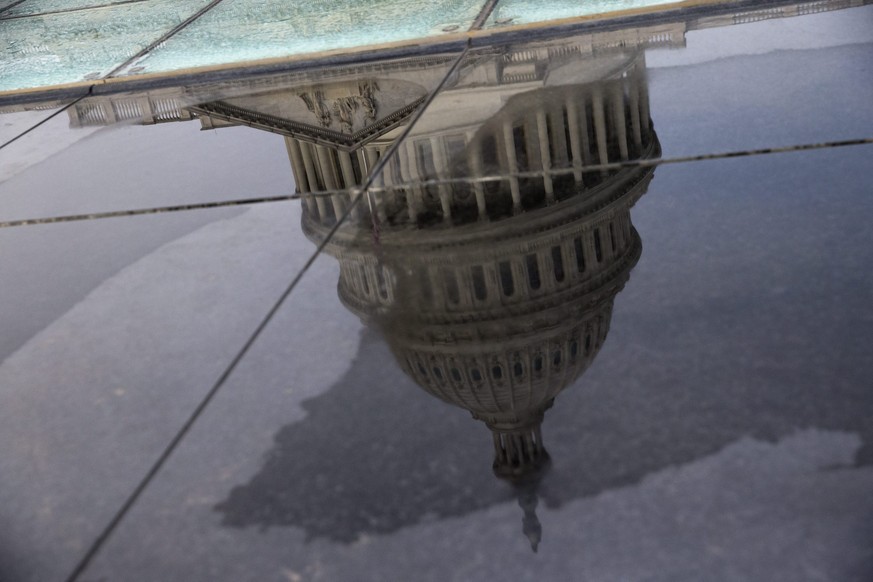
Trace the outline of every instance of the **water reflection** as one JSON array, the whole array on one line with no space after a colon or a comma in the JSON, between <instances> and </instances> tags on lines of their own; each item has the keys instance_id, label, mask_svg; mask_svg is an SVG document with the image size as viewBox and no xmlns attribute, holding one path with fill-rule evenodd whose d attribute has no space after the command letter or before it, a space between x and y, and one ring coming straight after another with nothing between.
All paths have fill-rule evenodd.
<instances>
[{"instance_id":1,"label":"water reflection","mask_svg":"<svg viewBox=\"0 0 873 582\"><path fill-rule=\"evenodd\" d=\"M384 191L372 197L370 205L330 240L325 250L340 261L339 295L343 303L363 320L382 329L403 371L431 395L466 409L490 428L494 438L494 473L511 480L538 471L548 459L539 426L558 393L570 385L589 367L607 336L613 301L641 254L641 241L630 220L630 209L652 180L652 168L628 168L607 172L582 172L586 162L658 156L659 147L647 113L642 55L591 61L610 73L605 79L516 92L512 86L499 99L505 105L487 118L453 119L426 132L416 132L393 165L415 169L411 183L423 182L435 175L475 179L485 159L502 178L488 183L454 183L397 190L391 181L406 176L388 173ZM288 139L289 150L317 158L319 163L294 167L303 184L329 184L343 173L335 151ZM336 195L306 198L302 227L313 241L320 244L348 200ZM531 169L542 172L539 178L518 179L517 173ZM572 170L555 177L553 168ZM322 171L307 175L306 167Z\"/></svg>"},{"instance_id":2,"label":"water reflection","mask_svg":"<svg viewBox=\"0 0 873 582\"><path fill-rule=\"evenodd\" d=\"M852 382L851 397L835 399L827 385L803 385L808 398L797 398L798 388L752 381L727 385L696 369L682 371L681 379L612 386L597 399L574 398L570 389L590 366L607 336L614 302L640 256L642 244L631 222L631 207L646 191L653 172L630 167L616 172L585 171L590 163L659 155L658 141L649 115L643 55L615 47L595 56L556 50L519 46L527 55L502 54L468 68L458 84L435 101L433 114L421 119L373 195L362 201L326 248L340 264L338 292L343 303L369 325L351 368L330 391L306 403L307 419L281 428L261 470L217 507L226 526L299 526L309 536L350 543L395 532L435 517L448 520L515 500L522 508L522 531L535 549L544 535L535 511L539 503L555 509L574 500L640 482L647 475L709 456L744 437L777 440L809 426L870 433L868 409L844 404L859 401L860 382ZM354 201L355 192L328 193L334 188L354 184L384 154L394 135L391 129L353 148L288 134L286 144L304 199L303 229L314 243L321 241ZM458 418L408 394L415 384L442 401L467 409L492 432L491 465L513 488L482 475L486 446ZM564 426L540 427L551 404L570 406ZM710 322L707 314L696 312L675 317ZM638 329L653 343L664 330ZM530 69L528 78L513 68L521 62ZM388 346L374 335L378 328Z\"/></svg>"},{"instance_id":3,"label":"water reflection","mask_svg":"<svg viewBox=\"0 0 873 582\"><path fill-rule=\"evenodd\" d=\"M383 333L399 366L416 384L435 397L465 409L489 428L493 438L493 473L514 483L524 513L523 530L536 552L542 530L535 513L537 484L551 461L543 440L542 421L560 392L575 383L593 361L606 338L615 297L621 291L641 253L641 239L631 223L630 209L647 188L654 169L634 167L611 171L582 171L593 163L659 155L660 149L648 114L643 55L618 53L599 59L568 59L587 64L582 75L555 76L563 83L535 89L507 85L493 102L502 104L495 113L484 107L472 107L468 116L447 118L413 134L386 173L381 191L332 237L324 249L340 262L339 296L346 307ZM368 162L366 150L349 153L290 138L286 142L302 191L332 190L351 174L347 169ZM320 245L354 193L305 198L303 228L311 240ZM553 71L545 67L530 80L542 83ZM546 64L560 72L569 60L551 59ZM486 173L499 175L500 180L476 181ZM527 171L537 177L517 177ZM435 185L419 185L435 178ZM486 84L479 93L494 89ZM349 162L360 154L358 165Z\"/></svg>"},{"instance_id":4,"label":"water reflection","mask_svg":"<svg viewBox=\"0 0 873 582\"><path fill-rule=\"evenodd\" d=\"M401 371L430 395L469 411L492 432L494 474L508 482L523 513L523 531L535 552L543 534L536 511L541 480L551 464L540 425L559 393L575 383L593 361L606 338L614 301L641 255L641 240L631 222L630 210L652 180L653 168L591 169L599 164L660 156L660 147L650 119L643 50L636 45L670 45L684 41L680 24L676 30L652 36L635 29L479 50L466 59L456 80L438 96L379 176L375 188L355 207L325 248L340 262L339 296L344 305L384 337ZM204 87L92 98L68 110L72 126L104 125L132 119L144 124L198 120L203 130L242 125L283 135L298 191L303 195L303 230L318 245L356 201L357 189L444 73L452 59L437 55L308 74L296 73ZM275 524L303 526L310 535L351 541L367 531L387 532L416 521L427 508L441 516L465 513L505 498L505 494L481 483L458 497L455 477L437 476L433 468L412 473L428 477L410 488L371 482L351 496L355 504L338 504L310 481L338 477L318 461L307 470L291 452L313 448L316 443L289 427L276 436L282 445L259 476L219 506L229 525ZM318 450L337 440L329 427L345 416L330 406L331 415L318 417ZM371 363L386 359L375 353L354 365L348 382L377 377ZM433 438L445 441L447 463L458 468L465 443L446 441L443 422ZM379 464L393 455L372 453L346 462L347 467ZM394 490L395 509L366 501L381 490ZM406 410L398 413L420 426L431 422ZM381 416L399 397L382 394ZM288 481L288 474L302 471L312 479ZM390 466L386 475L403 474L403 468ZM344 394L343 381L331 392Z\"/></svg>"},{"instance_id":5,"label":"water reflection","mask_svg":"<svg viewBox=\"0 0 873 582\"><path fill-rule=\"evenodd\" d=\"M197 119L205 130L241 124L283 135L303 207L302 229L313 242L321 245L341 217L350 215L324 247L340 263L339 296L344 305L384 337L401 372L432 396L465 409L492 431L493 473L508 483L523 513L522 530L536 552L543 532L536 514L542 480L551 463L541 427L548 409L591 365L607 337L614 301L641 255L642 243L631 221L630 209L647 190L654 168L600 169L598 165L660 156L660 147L650 119L644 53L619 41L630 34L622 30L613 38L575 37L493 49L468 57L456 82L438 96L387 165L365 201L356 189L386 152L449 63L444 57L385 63L311 79L271 79L222 88L221 96L183 107L157 94L93 101L70 110L74 124L102 123L149 114L151 122ZM446 439L445 426L432 428L447 461L423 470L417 461L436 462L402 455L409 467L404 471L390 451L340 457L341 463L304 462L298 451L349 446L331 428L348 415L324 401L330 415L311 414L307 425L283 428L264 471L218 507L228 525L299 525L310 534L352 542L365 532L388 532L417 521L428 510L442 516L465 513L505 499L506 493L479 482L458 493L456 479L473 474L463 442ZM340 399L344 384L373 383L390 372L375 370L386 357L368 344L347 377L331 393ZM409 472L406 486L361 477L384 463L388 478ZM370 399L383 405L374 414L381 417L399 398L370 388ZM342 492L349 501L338 502L326 479L333 483L360 483L367 487ZM397 410L422 439L421 426L432 420ZM392 442L368 424L360 429L371 438ZM393 508L377 501L381 491L392 491ZM656 41L669 44L683 37L666 34ZM447 465L459 472L439 475ZM291 474L306 474L308 479L288 479ZM409 385L394 377L391 384Z\"/></svg>"}]
</instances>

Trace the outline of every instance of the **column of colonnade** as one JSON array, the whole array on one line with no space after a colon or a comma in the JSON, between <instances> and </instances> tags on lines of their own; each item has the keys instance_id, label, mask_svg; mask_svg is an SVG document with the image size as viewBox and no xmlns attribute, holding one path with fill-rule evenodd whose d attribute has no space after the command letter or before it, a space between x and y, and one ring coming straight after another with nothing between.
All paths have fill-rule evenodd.
<instances>
[{"instance_id":1,"label":"column of colonnade","mask_svg":"<svg viewBox=\"0 0 873 582\"><path fill-rule=\"evenodd\" d=\"M341 216L352 202L353 191L364 182L372 169L387 150L387 145L366 145L352 152L333 147L311 143L300 139L286 136L285 141L289 158L295 178L297 190L301 195L307 212L318 224L331 225ZM368 213L366 205L359 204L352 212L353 218L358 218ZM397 179L396 170L388 165L385 170L392 179ZM380 208L380 214L384 219L384 214Z\"/></svg>"},{"instance_id":2,"label":"column of colonnade","mask_svg":"<svg viewBox=\"0 0 873 582\"><path fill-rule=\"evenodd\" d=\"M382 221L416 223L424 216L450 223L465 222L472 219L486 220L521 212L557 200L572 193L601 183L611 172L583 171L586 167L620 162L644 155L652 140L643 55L616 78L591 84L538 89L542 93L533 106L520 108L516 116L510 108L497 114L498 123L475 130L410 136L398 151L396 162L387 164L380 176L385 189L359 208L356 215L374 210ZM294 172L310 218L326 227L334 223L352 200L347 192L331 193L335 190L349 190L361 184L378 160L385 155L388 144L367 144L352 153L287 137L286 143ZM450 158L449 140L464 139L464 149ZM463 184L449 181L462 178ZM432 179L436 184L420 184Z\"/></svg>"},{"instance_id":3,"label":"column of colonnade","mask_svg":"<svg viewBox=\"0 0 873 582\"><path fill-rule=\"evenodd\" d=\"M501 124L487 135L466 133L465 160L447 159L444 138L457 139L457 134L430 136L428 149L414 148L413 137L401 153L401 163L412 171L405 181L468 179L465 192L472 188L474 202L467 205L478 219L494 218L492 209L510 207L514 215L538 204L540 199L547 204L560 197L558 183L566 187L565 175L576 188L599 184L610 172L583 172L584 167L624 161L644 155L652 140L650 128L648 98L645 83L643 57L620 78L581 87L564 87L540 90L552 92L552 96L564 94L562 99L539 98L535 107L527 108L518 116L504 116ZM447 222L455 221L459 184L441 183L436 189L436 200L426 197L427 188L418 188L407 192L407 213L413 222L426 207ZM483 178L501 177L497 196L508 197L507 204L497 199ZM420 158L424 151L432 157L425 163ZM460 166L464 174L454 175Z\"/></svg>"}]
</instances>

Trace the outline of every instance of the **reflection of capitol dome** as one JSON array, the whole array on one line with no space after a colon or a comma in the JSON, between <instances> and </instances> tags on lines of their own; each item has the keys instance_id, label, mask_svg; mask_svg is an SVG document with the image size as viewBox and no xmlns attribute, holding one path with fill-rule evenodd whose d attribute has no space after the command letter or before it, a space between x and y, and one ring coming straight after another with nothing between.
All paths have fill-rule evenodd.
<instances>
[{"instance_id":1,"label":"reflection of capitol dome","mask_svg":"<svg viewBox=\"0 0 873 582\"><path fill-rule=\"evenodd\" d=\"M410 145L390 164L383 188L365 209L337 231L325 249L340 261L339 296L349 309L383 330L402 369L430 394L468 410L491 429L494 436L496 474L513 479L534 473L548 460L539 430L544 414L560 391L573 383L592 363L608 332L613 302L640 256L641 241L630 221L629 209L645 191L654 170L632 166L612 171L582 171L587 166L661 154L649 120L641 55L610 60L605 80L540 88L503 96L501 107L483 120L466 121L466 130L435 128L408 137ZM308 198L302 225L310 238L319 243L349 201L337 195ZM367 226L374 217L382 225L376 242ZM476 176L499 175L500 180L476 181ZM474 180L447 182L443 179L468 177Z\"/></svg>"},{"instance_id":2,"label":"reflection of capitol dome","mask_svg":"<svg viewBox=\"0 0 873 582\"><path fill-rule=\"evenodd\" d=\"M594 359L607 334L614 297L623 286L641 253L641 242L629 219L629 208L646 189L652 169L632 171L617 180L621 195L588 198L574 197L556 205L494 223L474 225L467 240L453 240L452 231L444 231L442 237L423 237L418 241L384 232L377 248L366 232L346 244L327 247L341 260L339 292L344 305L364 319L381 326L403 370L429 393L466 409L489 426L495 437L495 471L506 477L526 472L544 460L539 426L554 397L582 374Z\"/></svg>"}]
</instances>

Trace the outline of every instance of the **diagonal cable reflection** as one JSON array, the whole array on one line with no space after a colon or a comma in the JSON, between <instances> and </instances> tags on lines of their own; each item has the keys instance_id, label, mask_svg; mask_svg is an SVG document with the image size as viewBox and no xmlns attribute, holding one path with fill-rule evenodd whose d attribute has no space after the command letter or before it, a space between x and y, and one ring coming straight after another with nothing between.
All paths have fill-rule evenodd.
<instances>
[{"instance_id":1,"label":"diagonal cable reflection","mask_svg":"<svg viewBox=\"0 0 873 582\"><path fill-rule=\"evenodd\" d=\"M873 137L847 140L745 150L664 158L644 159L584 166L580 168L566 168L498 174L477 177L441 178L409 182L398 182L390 188L397 189L458 184L470 184L498 182L511 178L541 178L545 176L554 177L581 172L586 173L640 167L653 167L672 164L804 151L873 144ZM0 221L0 228L7 228L93 220L238 206L246 206L302 199L305 195L298 193L282 195L147 208L100 212ZM305 193L306 198L327 198L339 194L350 194L349 189L334 189ZM367 193L382 193L388 189L374 186L367 187Z\"/></svg>"},{"instance_id":2,"label":"diagonal cable reflection","mask_svg":"<svg viewBox=\"0 0 873 582\"><path fill-rule=\"evenodd\" d=\"M117 0L113 2L77 7L63 8L41 12L30 12L22 14L16 14L4 16L3 12L25 1L21 0L21 2L15 3L4 9L0 9L0 20L12 20L32 17L37 16L41 17L58 14L65 14L73 12L78 12L122 5L138 3L148 1L146 0Z\"/></svg>"},{"instance_id":3,"label":"diagonal cable reflection","mask_svg":"<svg viewBox=\"0 0 873 582\"><path fill-rule=\"evenodd\" d=\"M146 55L209 11L223 0L212 0L208 4L200 9L123 62L116 66L99 80L104 80L115 75L128 66ZM87 92L77 98L37 123L0 145L1 150L58 115L64 112L92 94L94 85L87 87ZM10 20L17 17L2 17L2 13L24 2L24 0L20 0L0 9L0 20ZM22 17L42 17L48 14L68 12L68 10L36 14L26 15ZM118 4L106 4L95 7L117 6ZM129 0L120 4L132 3L139 0Z\"/></svg>"},{"instance_id":4,"label":"diagonal cable reflection","mask_svg":"<svg viewBox=\"0 0 873 582\"><path fill-rule=\"evenodd\" d=\"M223 0L213 0L206 5L165 33L122 63L118 65L103 77L104 79L113 77L128 66L136 62L164 43L219 4Z\"/></svg>"},{"instance_id":5,"label":"diagonal cable reflection","mask_svg":"<svg viewBox=\"0 0 873 582\"><path fill-rule=\"evenodd\" d=\"M27 0L19 0L13 2L7 6L0 8L0 14L10 10L26 1Z\"/></svg>"},{"instance_id":6,"label":"diagonal cable reflection","mask_svg":"<svg viewBox=\"0 0 873 582\"><path fill-rule=\"evenodd\" d=\"M93 86L88 88L87 92L60 108L32 126L16 135L0 145L0 149L3 149L29 133L75 105L90 95L93 88Z\"/></svg>"},{"instance_id":7,"label":"diagonal cable reflection","mask_svg":"<svg viewBox=\"0 0 873 582\"><path fill-rule=\"evenodd\" d=\"M67 582L75 582L84 572L91 562L167 461L218 392L223 386L297 285L328 243L368 192L373 182L381 173L388 162L392 158L411 130L433 100L456 74L458 68L468 53L470 46L469 41L464 49L455 60L447 73L431 92L405 128L383 156L378 161L362 186L356 190L352 201L296 275L271 307L245 343L147 472L103 530L97 537L66 579Z\"/></svg>"}]
</instances>

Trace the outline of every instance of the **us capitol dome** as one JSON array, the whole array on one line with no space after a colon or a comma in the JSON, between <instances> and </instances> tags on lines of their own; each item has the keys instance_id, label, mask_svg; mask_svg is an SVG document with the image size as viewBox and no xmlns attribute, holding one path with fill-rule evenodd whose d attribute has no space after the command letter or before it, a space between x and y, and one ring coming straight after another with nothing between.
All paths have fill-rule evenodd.
<instances>
[{"instance_id":1,"label":"us capitol dome","mask_svg":"<svg viewBox=\"0 0 873 582\"><path fill-rule=\"evenodd\" d=\"M388 166L382 183L362 201L324 247L340 264L338 291L342 303L366 323L381 329L403 371L430 395L469 411L493 433L495 475L517 483L537 475L550 463L540 425L559 393L575 382L592 363L607 336L614 301L641 255L641 239L631 223L630 209L646 190L655 169L633 165L588 170L611 162L659 157L660 147L649 117L642 52L583 61L585 76L562 70L552 55L550 72L521 89L508 82L497 100L486 94L480 102L465 96L465 103L498 103L495 111L480 106L454 116L424 116L438 122L414 130ZM343 155L288 137L289 153L302 192L314 194L304 198L303 229L312 242L321 244L352 200L349 194L329 194L325 184L342 185ZM447 90L444 99L450 103L453 91L495 92L495 85ZM322 163L293 163L309 147Z\"/></svg>"}]
</instances>

